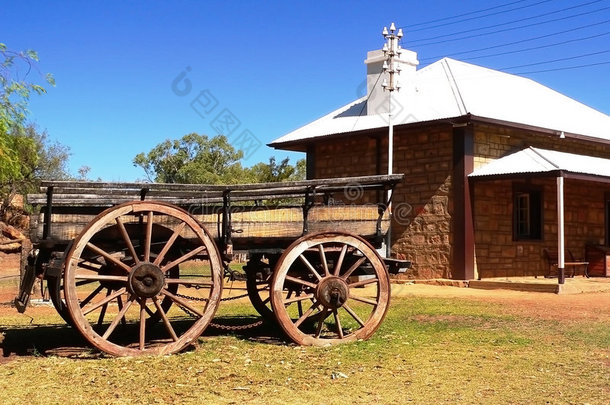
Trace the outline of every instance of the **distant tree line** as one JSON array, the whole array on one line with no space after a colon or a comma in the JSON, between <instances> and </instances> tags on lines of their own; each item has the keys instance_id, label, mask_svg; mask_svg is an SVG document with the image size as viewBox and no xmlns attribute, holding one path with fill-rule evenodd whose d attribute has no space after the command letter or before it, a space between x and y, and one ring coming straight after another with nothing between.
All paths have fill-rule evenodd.
<instances>
[{"instance_id":1,"label":"distant tree line","mask_svg":"<svg viewBox=\"0 0 610 405\"><path fill-rule=\"evenodd\" d=\"M167 140L159 144L147 153L139 153L133 160L134 165L143 168L148 181L168 183L219 184L274 182L305 179L305 159L301 159L293 167L289 162L289 157L278 163L274 157L270 158L268 163L258 163L251 167L245 169L240 162L244 154L232 146L224 135L220 135L210 138L208 136L190 133L177 140Z\"/></svg>"}]
</instances>

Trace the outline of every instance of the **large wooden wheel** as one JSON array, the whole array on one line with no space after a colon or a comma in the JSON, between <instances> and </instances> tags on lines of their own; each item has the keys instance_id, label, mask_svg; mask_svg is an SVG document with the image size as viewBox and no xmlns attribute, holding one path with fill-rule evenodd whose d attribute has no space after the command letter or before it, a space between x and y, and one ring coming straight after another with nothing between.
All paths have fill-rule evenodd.
<instances>
[{"instance_id":1,"label":"large wooden wheel","mask_svg":"<svg viewBox=\"0 0 610 405\"><path fill-rule=\"evenodd\" d=\"M66 307L73 324L90 343L104 352L118 356L152 354L168 354L180 351L200 336L211 321L220 301L222 285L222 264L215 243L198 222L185 211L169 204L142 201L123 204L107 210L96 217L79 235L66 256L63 287Z\"/></svg>"},{"instance_id":2,"label":"large wooden wheel","mask_svg":"<svg viewBox=\"0 0 610 405\"><path fill-rule=\"evenodd\" d=\"M370 337L380 325L389 306L390 294L389 276L381 258L372 246L362 238L350 234L338 232L328 232L303 236L287 248L279 260L274 272L271 284L271 300L273 311L278 322L288 337L296 343L303 345L325 345L347 342Z\"/></svg>"},{"instance_id":3,"label":"large wooden wheel","mask_svg":"<svg viewBox=\"0 0 610 405\"><path fill-rule=\"evenodd\" d=\"M258 265L253 261L254 263L248 265L249 269L246 269L246 286L248 295L251 302L256 311L267 321L272 321L275 319L271 307L269 290L269 286L271 278L271 271L265 267L262 263Z\"/></svg>"}]
</instances>

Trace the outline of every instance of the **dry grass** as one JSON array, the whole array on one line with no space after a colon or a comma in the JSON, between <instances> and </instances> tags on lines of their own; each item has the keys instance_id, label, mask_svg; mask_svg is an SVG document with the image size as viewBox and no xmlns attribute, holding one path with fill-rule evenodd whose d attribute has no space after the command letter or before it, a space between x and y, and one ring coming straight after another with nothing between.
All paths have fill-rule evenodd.
<instances>
[{"instance_id":1,"label":"dry grass","mask_svg":"<svg viewBox=\"0 0 610 405\"><path fill-rule=\"evenodd\" d=\"M38 310L31 326L29 317L18 315L0 317L5 335L4 349L9 352L22 351L18 357L0 366L0 403L200 403L229 404L256 403L267 404L304 403L347 404L393 403L552 404L607 404L610 397L610 330L607 317L579 320L548 319L523 312L517 316L505 303L487 302L465 298L441 298L419 297L394 299L386 320L373 338L365 342L326 348L297 347L283 341L276 327L260 327L252 331L232 334L212 331L201 338L194 350L174 356L139 358L106 358L87 349L71 329L62 325L51 309ZM254 313L250 307L242 303L222 303L221 321L232 322L230 315Z\"/></svg>"}]
</instances>

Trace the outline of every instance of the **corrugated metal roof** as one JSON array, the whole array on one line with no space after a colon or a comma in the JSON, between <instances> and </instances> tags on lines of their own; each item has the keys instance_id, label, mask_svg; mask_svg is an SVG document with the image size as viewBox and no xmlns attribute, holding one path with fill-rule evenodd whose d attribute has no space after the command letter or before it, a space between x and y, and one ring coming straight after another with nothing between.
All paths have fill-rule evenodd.
<instances>
[{"instance_id":1,"label":"corrugated metal roof","mask_svg":"<svg viewBox=\"0 0 610 405\"><path fill-rule=\"evenodd\" d=\"M473 178L495 177L502 176L526 174L536 174L560 171L571 173L606 177L610 177L610 159L601 158L556 151L531 147L522 150L493 161L471 173L468 177Z\"/></svg>"},{"instance_id":2,"label":"corrugated metal roof","mask_svg":"<svg viewBox=\"0 0 610 405\"><path fill-rule=\"evenodd\" d=\"M393 116L394 125L432 121L462 116L466 114L547 129L561 133L581 135L602 140L610 140L610 117L532 80L518 76L451 59L445 58L415 72L413 81L398 92L394 92L392 97L400 104ZM273 141L270 145L275 147L319 137L377 128L387 127L387 114L366 115L366 98L361 98L330 113Z\"/></svg>"}]
</instances>

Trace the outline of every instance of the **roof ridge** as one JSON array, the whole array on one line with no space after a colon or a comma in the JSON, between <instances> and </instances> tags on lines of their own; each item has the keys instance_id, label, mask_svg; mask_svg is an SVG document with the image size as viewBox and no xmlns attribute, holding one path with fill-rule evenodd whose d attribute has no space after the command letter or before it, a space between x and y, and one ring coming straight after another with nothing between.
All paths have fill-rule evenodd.
<instances>
[{"instance_id":1,"label":"roof ridge","mask_svg":"<svg viewBox=\"0 0 610 405\"><path fill-rule=\"evenodd\" d=\"M548 158L541 153L540 153L538 149L530 146L528 149L535 153L538 156L551 165L557 169L561 168L560 167Z\"/></svg>"},{"instance_id":2,"label":"roof ridge","mask_svg":"<svg viewBox=\"0 0 610 405\"><path fill-rule=\"evenodd\" d=\"M454 96L458 109L462 115L468 113L468 109L467 109L463 98L461 93L457 82L449 64L447 58L444 58L440 61L442 66L450 85L451 90Z\"/></svg>"}]
</instances>

